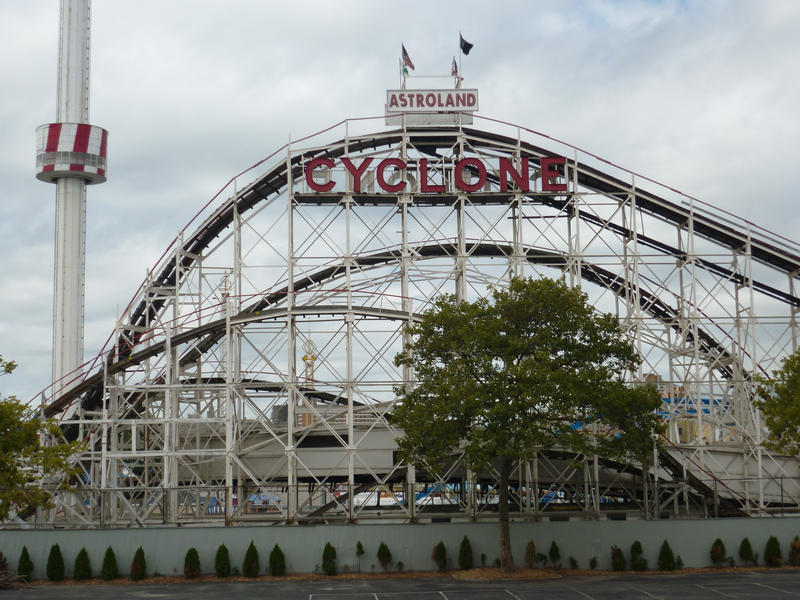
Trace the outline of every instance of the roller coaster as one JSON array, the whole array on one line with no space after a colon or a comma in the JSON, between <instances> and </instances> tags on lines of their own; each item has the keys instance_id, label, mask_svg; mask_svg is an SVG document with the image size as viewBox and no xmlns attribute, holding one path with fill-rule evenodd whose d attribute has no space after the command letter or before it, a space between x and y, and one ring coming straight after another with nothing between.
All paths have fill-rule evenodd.
<instances>
[{"instance_id":1,"label":"roller coaster","mask_svg":"<svg viewBox=\"0 0 800 600\"><path fill-rule=\"evenodd\" d=\"M413 383L414 373L393 363L407 338L406 328L443 292L471 300L517 276L561 277L586 292L597 309L614 314L644 360L629 382L657 384L667 429L649 464L623 463L539 446L515 464L512 480L512 519L713 517L797 513L800 502L800 466L796 458L772 454L763 445L766 432L755 404L759 376L769 375L798 344L800 244L568 144L523 127L475 115L481 126L376 126L374 118L351 119L287 145L234 178L182 230L137 291L104 348L79 376L45 397L42 412L58 421L66 437L86 442L78 461L84 474L70 492L55 491L55 506L39 515L39 523L74 527L359 521L489 520L496 518L497 472L470 472L455 447L448 467L403 463L394 441L403 433L391 419L398 387Z\"/></svg>"}]
</instances>

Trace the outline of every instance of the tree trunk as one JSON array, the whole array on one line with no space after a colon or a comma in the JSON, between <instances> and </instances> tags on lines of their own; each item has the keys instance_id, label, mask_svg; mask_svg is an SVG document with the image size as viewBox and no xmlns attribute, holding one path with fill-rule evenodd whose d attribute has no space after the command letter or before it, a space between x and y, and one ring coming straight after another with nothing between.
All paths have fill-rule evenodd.
<instances>
[{"instance_id":1,"label":"tree trunk","mask_svg":"<svg viewBox=\"0 0 800 600\"><path fill-rule=\"evenodd\" d=\"M500 462L499 502L498 507L498 512L500 528L500 562L502 570L508 572L513 571L514 568L511 547L509 521L509 482L512 464L512 459L508 456L502 456Z\"/></svg>"}]
</instances>

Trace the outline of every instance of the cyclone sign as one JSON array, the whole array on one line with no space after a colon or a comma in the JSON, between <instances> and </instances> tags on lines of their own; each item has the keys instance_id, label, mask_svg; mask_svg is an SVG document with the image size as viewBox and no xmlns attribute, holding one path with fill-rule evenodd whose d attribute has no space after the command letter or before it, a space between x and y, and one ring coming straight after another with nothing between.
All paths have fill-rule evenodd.
<instances>
[{"instance_id":1,"label":"cyclone sign","mask_svg":"<svg viewBox=\"0 0 800 600\"><path fill-rule=\"evenodd\" d=\"M341 157L339 165L332 158L314 158L304 165L305 181L310 189L319 193L332 192L337 186L337 181L331 177L331 170L341 166L350 175L345 184L345 192L362 193L362 179L366 176L375 181L383 191L396 194L406 192L423 193L446 193L453 190L449 183L461 192L477 192L486 185L490 171L498 179L500 192L515 191L567 192L568 188L565 178L566 158L558 156L546 156L539 159L540 171L534 179L541 179L539 190L533 189L531 178L531 166L529 158L523 157L518 160L499 157L497 169L493 169L480 159L471 157L452 162L429 162L425 157L409 163L399 158L387 158L382 160L371 170L374 160L370 156L357 164L347 157ZM410 185L409 180L419 182L418 186ZM399 173L407 175L396 180ZM414 172L415 176L408 177L409 172Z\"/></svg>"}]
</instances>

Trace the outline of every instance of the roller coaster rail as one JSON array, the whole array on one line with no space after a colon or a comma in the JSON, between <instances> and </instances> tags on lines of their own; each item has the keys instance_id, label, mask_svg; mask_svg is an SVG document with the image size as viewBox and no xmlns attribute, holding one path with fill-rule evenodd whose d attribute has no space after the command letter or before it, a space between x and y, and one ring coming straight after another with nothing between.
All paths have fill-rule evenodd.
<instances>
[{"instance_id":1,"label":"roller coaster rail","mask_svg":"<svg viewBox=\"0 0 800 600\"><path fill-rule=\"evenodd\" d=\"M755 404L759 376L768 376L798 344L800 244L569 144L529 129L475 114L486 127L400 127L371 131L379 117L350 119L286 145L231 179L176 236L123 312L102 351L79 371L42 393L41 412L58 420L67 438L85 440L87 449L78 459L85 474L71 493L58 492L55 507L33 519L38 526L130 526L355 520L493 519L497 473L471 473L454 448L453 463L444 469L405 464L396 457L397 428L390 419L397 386L413 384L413 372L396 368L392 359L407 339L406 328L444 291L471 300L517 275L561 277L588 293L597 309L615 314L644 361L629 377L631 384L654 383L661 389L667 434L649 465L615 463L598 456L575 456L556 448L531 448L531 457L516 464L514 479L515 518L637 518L791 514L800 507L800 469L796 458L773 454L764 447L766 432ZM490 165L499 158L530 161L530 190L502 185L498 171L489 168L481 188L467 193L457 185L456 163L466 157ZM409 182L401 192L388 193L371 170L359 175L362 191L354 191L353 176L337 162L343 159L399 160L409 168L389 172L390 183ZM543 190L542 158L565 157L557 176L567 190ZM310 177L304 171L314 159L331 160ZM321 193L311 185L317 175L335 184ZM430 162L429 181L418 182L422 161ZM474 184L482 175L471 167L464 169Z\"/></svg>"}]
</instances>

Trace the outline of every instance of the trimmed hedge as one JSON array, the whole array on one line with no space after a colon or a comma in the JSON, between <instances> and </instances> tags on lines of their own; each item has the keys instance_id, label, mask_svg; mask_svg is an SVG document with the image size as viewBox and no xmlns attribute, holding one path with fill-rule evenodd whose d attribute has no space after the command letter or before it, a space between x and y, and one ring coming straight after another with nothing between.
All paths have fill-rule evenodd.
<instances>
[{"instance_id":1,"label":"trimmed hedge","mask_svg":"<svg viewBox=\"0 0 800 600\"><path fill-rule=\"evenodd\" d=\"M432 560L436 563L438 570L442 572L446 570L447 566L447 557L446 548L442 540L434 546L432 553Z\"/></svg>"},{"instance_id":2,"label":"trimmed hedge","mask_svg":"<svg viewBox=\"0 0 800 600\"><path fill-rule=\"evenodd\" d=\"M269 574L272 576L282 576L286 574L286 565L285 556L278 544L275 544L269 556Z\"/></svg>"},{"instance_id":3,"label":"trimmed hedge","mask_svg":"<svg viewBox=\"0 0 800 600\"><path fill-rule=\"evenodd\" d=\"M187 579L193 579L198 577L202 574L201 571L200 561L198 552L196 548L192 547L186 552L184 563L184 574Z\"/></svg>"},{"instance_id":4,"label":"trimmed hedge","mask_svg":"<svg viewBox=\"0 0 800 600\"><path fill-rule=\"evenodd\" d=\"M225 544L221 544L219 547L215 556L215 573L217 577L225 578L231 575L231 565L229 552Z\"/></svg>"},{"instance_id":5,"label":"trimmed hedge","mask_svg":"<svg viewBox=\"0 0 800 600\"><path fill-rule=\"evenodd\" d=\"M782 554L779 541L775 536L771 536L766 543L764 554L764 560L766 565L772 567L780 567L782 564Z\"/></svg>"},{"instance_id":6,"label":"trimmed hedge","mask_svg":"<svg viewBox=\"0 0 800 600\"><path fill-rule=\"evenodd\" d=\"M676 569L676 562L674 554L667 540L664 540L659 553L658 564L660 570L671 571Z\"/></svg>"},{"instance_id":7,"label":"trimmed hedge","mask_svg":"<svg viewBox=\"0 0 800 600\"><path fill-rule=\"evenodd\" d=\"M467 536L465 535L460 543L458 561L460 569L467 570L473 568L473 553L470 542Z\"/></svg>"},{"instance_id":8,"label":"trimmed hedge","mask_svg":"<svg viewBox=\"0 0 800 600\"><path fill-rule=\"evenodd\" d=\"M118 578L118 563L114 552L112 548L108 547L104 556L101 572L101 576L103 580L108 581Z\"/></svg>"},{"instance_id":9,"label":"trimmed hedge","mask_svg":"<svg viewBox=\"0 0 800 600\"><path fill-rule=\"evenodd\" d=\"M325 575L332 576L337 575L336 552L335 547L329 542L327 542L323 550L322 557L322 570Z\"/></svg>"},{"instance_id":10,"label":"trimmed hedge","mask_svg":"<svg viewBox=\"0 0 800 600\"><path fill-rule=\"evenodd\" d=\"M47 578L51 581L62 581L64 578L65 567L62 553L58 544L54 544L50 550L46 565L46 572Z\"/></svg>"},{"instance_id":11,"label":"trimmed hedge","mask_svg":"<svg viewBox=\"0 0 800 600\"><path fill-rule=\"evenodd\" d=\"M147 577L147 566L144 552L142 547L140 546L136 551L133 558L130 570L130 579L134 581L142 580Z\"/></svg>"},{"instance_id":12,"label":"trimmed hedge","mask_svg":"<svg viewBox=\"0 0 800 600\"><path fill-rule=\"evenodd\" d=\"M392 560L392 555L390 550L386 544L382 540L377 551L377 558L382 567L383 567L384 571L388 571L389 567Z\"/></svg>"},{"instance_id":13,"label":"trimmed hedge","mask_svg":"<svg viewBox=\"0 0 800 600\"><path fill-rule=\"evenodd\" d=\"M242 570L242 574L247 577L254 577L258 576L260 568L258 551L254 544L252 540L247 549L244 560Z\"/></svg>"},{"instance_id":14,"label":"trimmed hedge","mask_svg":"<svg viewBox=\"0 0 800 600\"><path fill-rule=\"evenodd\" d=\"M23 546L18 562L17 573L24 581L30 581L34 566L33 562L30 558L29 552L26 546Z\"/></svg>"},{"instance_id":15,"label":"trimmed hedge","mask_svg":"<svg viewBox=\"0 0 800 600\"><path fill-rule=\"evenodd\" d=\"M86 549L84 546L79 552L75 559L73 571L73 578L76 580L84 580L92 578L90 560Z\"/></svg>"}]
</instances>

